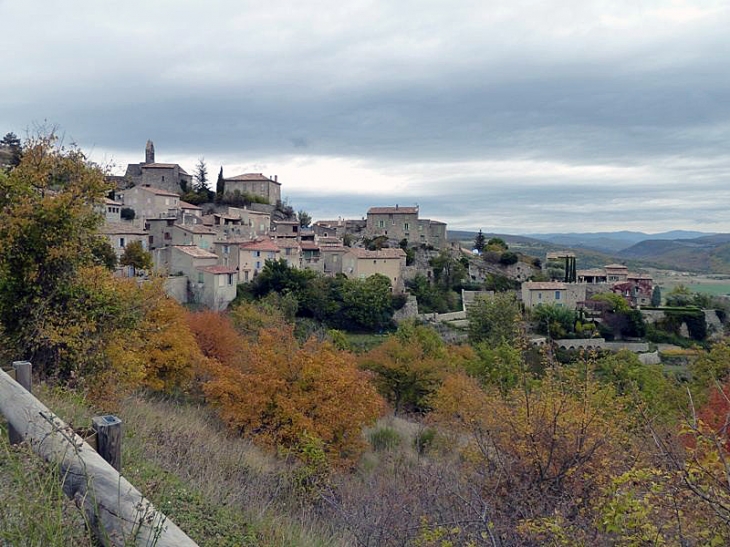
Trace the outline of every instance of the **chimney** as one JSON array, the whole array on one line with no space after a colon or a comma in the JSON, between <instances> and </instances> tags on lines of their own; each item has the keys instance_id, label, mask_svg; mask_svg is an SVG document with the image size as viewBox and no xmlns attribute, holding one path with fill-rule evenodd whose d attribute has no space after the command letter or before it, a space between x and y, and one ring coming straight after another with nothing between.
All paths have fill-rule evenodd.
<instances>
[{"instance_id":1,"label":"chimney","mask_svg":"<svg viewBox=\"0 0 730 547\"><path fill-rule=\"evenodd\" d=\"M400 205L396 204L395 209L398 210L399 206Z\"/></svg>"}]
</instances>

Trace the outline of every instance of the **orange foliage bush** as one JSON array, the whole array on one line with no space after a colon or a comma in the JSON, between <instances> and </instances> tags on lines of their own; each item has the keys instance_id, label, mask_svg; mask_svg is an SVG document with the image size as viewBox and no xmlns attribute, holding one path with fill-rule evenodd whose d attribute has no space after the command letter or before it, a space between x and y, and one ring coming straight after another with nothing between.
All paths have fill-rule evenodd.
<instances>
[{"instance_id":1,"label":"orange foliage bush","mask_svg":"<svg viewBox=\"0 0 730 547\"><path fill-rule=\"evenodd\" d=\"M200 349L205 356L214 359L227 366L232 366L242 358L247 348L245 341L236 330L228 316L212 311L203 311L188 314L188 325L194 335Z\"/></svg>"},{"instance_id":2,"label":"orange foliage bush","mask_svg":"<svg viewBox=\"0 0 730 547\"><path fill-rule=\"evenodd\" d=\"M204 393L219 410L221 417L230 425L268 445L295 449L315 437L322 441L325 452L331 462L351 461L359 455L364 445L361 433L363 427L373 422L383 410L385 404L368 381L367 374L358 370L353 355L335 349L332 345L312 339L302 346L298 345L291 328L261 330L258 343L248 343L245 352L246 358L227 363L215 361L210 364L211 379L203 385Z\"/></svg>"}]
</instances>

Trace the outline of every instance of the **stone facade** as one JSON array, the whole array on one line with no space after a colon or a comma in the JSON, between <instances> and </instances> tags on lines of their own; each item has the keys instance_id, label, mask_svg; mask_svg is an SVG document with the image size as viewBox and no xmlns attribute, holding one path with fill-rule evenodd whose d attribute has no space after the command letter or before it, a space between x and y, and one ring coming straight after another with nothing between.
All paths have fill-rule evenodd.
<instances>
[{"instance_id":1,"label":"stone facade","mask_svg":"<svg viewBox=\"0 0 730 547\"><path fill-rule=\"evenodd\" d=\"M562 306L572 310L578 309L586 299L586 285L584 284L557 282L526 282L522 283L521 292L522 302L526 308L532 308L541 304Z\"/></svg>"},{"instance_id":2,"label":"stone facade","mask_svg":"<svg viewBox=\"0 0 730 547\"><path fill-rule=\"evenodd\" d=\"M154 145L151 141L147 141L145 152L145 162L137 164L128 164L124 177L126 187L137 186L148 186L179 194L183 191L183 187L190 189L192 185L192 176L185 171L180 165L167 163L155 163L155 156Z\"/></svg>"},{"instance_id":3,"label":"stone facade","mask_svg":"<svg viewBox=\"0 0 730 547\"><path fill-rule=\"evenodd\" d=\"M390 280L393 291L397 293L404 292L403 272L405 267L406 254L401 248L372 251L354 247L348 249L342 260L342 272L349 277L363 279L375 274L382 274Z\"/></svg>"},{"instance_id":4,"label":"stone facade","mask_svg":"<svg viewBox=\"0 0 730 547\"><path fill-rule=\"evenodd\" d=\"M436 248L444 248L448 245L447 234L447 227L445 223L426 219L419 219L419 207L401 207L397 205L393 207L373 207L368 210L365 235L372 238L382 236L386 236L389 240L400 241L404 239L411 245L430 245Z\"/></svg>"},{"instance_id":5,"label":"stone facade","mask_svg":"<svg viewBox=\"0 0 730 547\"><path fill-rule=\"evenodd\" d=\"M247 194L262 197L267 200L269 204L274 205L281 200L281 185L275 175L273 179L259 173L248 173L229 178L224 178L224 193L233 193L237 191L243 194Z\"/></svg>"},{"instance_id":6,"label":"stone facade","mask_svg":"<svg viewBox=\"0 0 730 547\"><path fill-rule=\"evenodd\" d=\"M162 218L177 218L180 211L179 198L178 194L152 187L136 186L117 193L117 198L122 200L125 207L132 208L135 212L135 222L140 226L144 226L145 219Z\"/></svg>"}]
</instances>

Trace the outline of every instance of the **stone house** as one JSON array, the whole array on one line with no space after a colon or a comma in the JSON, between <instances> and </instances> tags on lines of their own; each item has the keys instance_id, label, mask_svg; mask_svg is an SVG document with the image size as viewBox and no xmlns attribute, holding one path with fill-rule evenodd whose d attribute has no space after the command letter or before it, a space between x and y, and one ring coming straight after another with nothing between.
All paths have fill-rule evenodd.
<instances>
[{"instance_id":1,"label":"stone house","mask_svg":"<svg viewBox=\"0 0 730 547\"><path fill-rule=\"evenodd\" d=\"M279 257L286 260L288 266L294 268L302 268L302 250L300 245L297 241L286 239L278 239L273 241L280 250Z\"/></svg>"},{"instance_id":2,"label":"stone house","mask_svg":"<svg viewBox=\"0 0 730 547\"><path fill-rule=\"evenodd\" d=\"M155 218L177 218L180 211L180 200L178 194L152 187L142 186L135 186L117 194L117 198L122 200L125 207L132 208L135 212L135 221L138 225L143 226L146 219Z\"/></svg>"},{"instance_id":3,"label":"stone house","mask_svg":"<svg viewBox=\"0 0 730 547\"><path fill-rule=\"evenodd\" d=\"M193 289L196 301L215 311L221 311L227 308L230 303L236 298L237 272L234 268L221 265L212 265L210 266L200 266L196 268L197 272L197 287Z\"/></svg>"},{"instance_id":4,"label":"stone house","mask_svg":"<svg viewBox=\"0 0 730 547\"><path fill-rule=\"evenodd\" d=\"M319 248L320 255L319 270L326 275L333 276L343 272L343 259L350 247L329 245L325 246L320 245Z\"/></svg>"},{"instance_id":5,"label":"stone house","mask_svg":"<svg viewBox=\"0 0 730 547\"><path fill-rule=\"evenodd\" d=\"M243 226L248 226L251 239L268 235L271 227L271 217L270 213L244 208L229 207L228 214L232 216L238 216L241 220Z\"/></svg>"},{"instance_id":6,"label":"stone house","mask_svg":"<svg viewBox=\"0 0 730 547\"><path fill-rule=\"evenodd\" d=\"M300 232L300 225L298 221L274 220L272 224L271 236L278 238L286 238L295 239L299 238Z\"/></svg>"},{"instance_id":7,"label":"stone house","mask_svg":"<svg viewBox=\"0 0 730 547\"><path fill-rule=\"evenodd\" d=\"M116 253L118 259L122 256L127 245L135 241L140 241L144 249L148 250L148 236L147 232L131 223L123 222L107 222L101 226L100 231L107 239Z\"/></svg>"},{"instance_id":8,"label":"stone house","mask_svg":"<svg viewBox=\"0 0 730 547\"><path fill-rule=\"evenodd\" d=\"M217 255L193 245L174 245L156 249L153 254L154 262L157 270L172 276L165 285L167 295L182 303L192 302L201 304L213 310L221 310L226 308L236 295L236 285L237 277L235 269L219 265Z\"/></svg>"},{"instance_id":9,"label":"stone house","mask_svg":"<svg viewBox=\"0 0 730 547\"><path fill-rule=\"evenodd\" d=\"M214 247L223 264L229 265L237 270L239 282L250 282L262 270L265 264L266 260L279 260L281 249L271 240L266 239L233 243L231 242L217 242Z\"/></svg>"},{"instance_id":10,"label":"stone house","mask_svg":"<svg viewBox=\"0 0 730 547\"><path fill-rule=\"evenodd\" d=\"M171 227L172 245L195 245L205 250L211 249L216 238L216 232L210 228L201 224L189 224L185 225L179 224L175 224Z\"/></svg>"},{"instance_id":11,"label":"stone house","mask_svg":"<svg viewBox=\"0 0 730 547\"><path fill-rule=\"evenodd\" d=\"M336 220L323 220L317 221L312 224L312 229L317 237L335 237L341 239L347 234L356 235L361 234L366 228L368 222L364 219L340 219Z\"/></svg>"},{"instance_id":12,"label":"stone house","mask_svg":"<svg viewBox=\"0 0 730 547\"><path fill-rule=\"evenodd\" d=\"M612 283L621 283L627 281L629 273L628 267L624 265L620 264L609 264L604 267L605 273L606 271L607 282Z\"/></svg>"},{"instance_id":13,"label":"stone house","mask_svg":"<svg viewBox=\"0 0 730 547\"><path fill-rule=\"evenodd\" d=\"M390 280L393 291L400 294L404 290L403 273L405 268L406 254L401 248L390 249L390 248L372 251L363 248L349 247L342 260L342 272L349 277L363 279L375 274L382 274Z\"/></svg>"},{"instance_id":14,"label":"stone house","mask_svg":"<svg viewBox=\"0 0 730 547\"><path fill-rule=\"evenodd\" d=\"M110 223L122 223L121 214L121 210L124 206L122 202L117 201L107 198L105 198L103 207L104 211L105 222Z\"/></svg>"},{"instance_id":15,"label":"stone house","mask_svg":"<svg viewBox=\"0 0 730 547\"><path fill-rule=\"evenodd\" d=\"M278 182L278 177L269 178L260 173L248 173L229 178L223 178L224 188L224 193L234 193L237 191L243 194L258 196L266 199L269 204L274 205L281 200L281 183Z\"/></svg>"},{"instance_id":16,"label":"stone house","mask_svg":"<svg viewBox=\"0 0 730 547\"><path fill-rule=\"evenodd\" d=\"M188 188L192 187L192 176L185 171L182 167L177 164L165 163L155 163L155 155L154 144L148 140L146 145L145 156L145 162L137 164L128 164L125 176L127 186L147 186L174 193L179 195L182 191L183 187Z\"/></svg>"},{"instance_id":17,"label":"stone house","mask_svg":"<svg viewBox=\"0 0 730 547\"><path fill-rule=\"evenodd\" d=\"M574 283L554 282L524 282L521 286L521 297L525 308L533 308L541 304L548 305L555 305L574 310L582 306L586 299L586 285L581 283Z\"/></svg>"},{"instance_id":18,"label":"stone house","mask_svg":"<svg viewBox=\"0 0 730 547\"><path fill-rule=\"evenodd\" d=\"M315 271L322 272L323 268L321 261L321 257L320 246L313 242L304 241L300 243L301 253L301 263L303 268L315 270Z\"/></svg>"},{"instance_id":19,"label":"stone house","mask_svg":"<svg viewBox=\"0 0 730 547\"><path fill-rule=\"evenodd\" d=\"M448 245L447 234L447 227L445 223L428 219L419 219L419 207L401 207L397 205L393 207L372 207L367 211L366 236L371 238L386 235L388 239L400 242L403 238L411 245L430 245L436 248L444 248Z\"/></svg>"},{"instance_id":20,"label":"stone house","mask_svg":"<svg viewBox=\"0 0 730 547\"><path fill-rule=\"evenodd\" d=\"M150 218L145 221L145 228L148 234L148 246L151 251L155 249L171 245L173 244L173 239L172 235L173 227L177 220L173 218Z\"/></svg>"},{"instance_id":21,"label":"stone house","mask_svg":"<svg viewBox=\"0 0 730 547\"><path fill-rule=\"evenodd\" d=\"M180 208L179 219L182 224L195 224L202 223L202 208L196 205L180 200L179 203L179 210Z\"/></svg>"}]
</instances>

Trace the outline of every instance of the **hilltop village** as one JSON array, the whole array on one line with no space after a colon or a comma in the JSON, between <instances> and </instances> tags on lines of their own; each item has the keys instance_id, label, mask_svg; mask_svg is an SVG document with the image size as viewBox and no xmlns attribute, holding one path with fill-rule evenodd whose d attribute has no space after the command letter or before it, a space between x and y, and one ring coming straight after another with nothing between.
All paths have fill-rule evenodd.
<instances>
[{"instance_id":1,"label":"hilltop village","mask_svg":"<svg viewBox=\"0 0 730 547\"><path fill-rule=\"evenodd\" d=\"M237 284L251 281L261 272L267 260L284 259L290 267L310 269L331 276L341 274L360 279L379 273L389 278L394 294L402 293L405 287L407 248L417 247L437 252L448 247L446 223L420 218L418 207L393 206L371 207L361 219L318 220L311 225L298 219L293 209L281 202L281 183L276 176L266 176L261 173L246 173L219 180L217 198L211 203L195 205L180 198L193 186L193 177L177 164L156 162L153 142L147 141L144 162L129 165L124 176L109 177L116 187L113 198L106 199L105 223L102 229L118 256L122 256L128 246L136 242L152 254L154 269L169 276L166 288L169 295L182 303L198 304L217 311L224 310L235 297ZM127 268L123 275L135 274Z\"/></svg>"},{"instance_id":2,"label":"hilltop village","mask_svg":"<svg viewBox=\"0 0 730 547\"><path fill-rule=\"evenodd\" d=\"M590 306L592 296L608 291L622 296L633 308L650 305L655 288L651 276L631 272L622 264L610 264L599 270L576 270L575 255L568 253L548 255L543 269L532 257L514 257L514 262L501 260L496 269L486 260L471 260L483 254L479 250L465 249L455 242L449 242L446 223L420 217L419 206L371 206L362 218L308 221L302 222L291 207L281 203L282 185L277 176L249 173L219 178L214 199L201 205L186 202L181 197L194 186L194 178L178 164L156 162L153 142L147 141L144 162L129 165L124 176L110 177L116 188L113 198L107 198L103 231L120 258L129 244L136 242L152 254L154 269L169 276L166 286L167 293L180 302L198 304L217 311L224 310L236 296L236 285L254 280L268 260L284 259L289 267L309 269L331 276L339 274L359 278L380 274L388 278L395 295L405 291L405 283L420 274L431 276L427 261L407 260L408 249L418 250L427 258L445 252L468 258L468 274L471 281L480 283L496 272L517 282L523 305L527 308L551 304L573 310ZM462 318L468 304L482 291L463 291ZM560 280L548 280L542 270L554 271L557 264ZM135 275L128 267L123 275Z\"/></svg>"}]
</instances>

